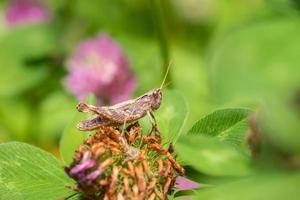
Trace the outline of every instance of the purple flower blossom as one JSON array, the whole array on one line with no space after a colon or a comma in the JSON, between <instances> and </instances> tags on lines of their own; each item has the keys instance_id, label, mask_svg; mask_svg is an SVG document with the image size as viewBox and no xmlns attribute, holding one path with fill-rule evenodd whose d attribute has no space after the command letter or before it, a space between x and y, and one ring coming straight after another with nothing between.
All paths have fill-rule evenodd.
<instances>
[{"instance_id":1,"label":"purple flower blossom","mask_svg":"<svg viewBox=\"0 0 300 200\"><path fill-rule=\"evenodd\" d=\"M112 104L128 99L135 89L136 83L132 72L129 67L128 61L119 45L115 42L106 34L101 34L94 38L87 39L81 43L79 45L67 63L69 73L65 80L66 86L78 99L85 100L89 93L93 93L96 97L99 105L105 102L114 103Z\"/></svg>"},{"instance_id":2,"label":"purple flower blossom","mask_svg":"<svg viewBox=\"0 0 300 200\"><path fill-rule=\"evenodd\" d=\"M89 160L82 162L83 163L77 165L71 169L69 173L71 177L72 176L73 176L82 172L94 166L95 165L95 161L93 160Z\"/></svg>"},{"instance_id":3,"label":"purple flower blossom","mask_svg":"<svg viewBox=\"0 0 300 200\"><path fill-rule=\"evenodd\" d=\"M200 184L184 177L180 176L176 179L176 188L180 190L189 190L196 189L200 187Z\"/></svg>"},{"instance_id":4,"label":"purple flower blossom","mask_svg":"<svg viewBox=\"0 0 300 200\"><path fill-rule=\"evenodd\" d=\"M80 174L85 171L85 170L90 168L94 166L95 165L95 161L90 159L91 157L91 153L89 152L85 152L80 163L76 165L70 170L69 175L71 176L75 176Z\"/></svg>"},{"instance_id":5,"label":"purple flower blossom","mask_svg":"<svg viewBox=\"0 0 300 200\"><path fill-rule=\"evenodd\" d=\"M89 174L85 177L87 181L92 181L96 179L102 172L102 170L100 169L98 169Z\"/></svg>"},{"instance_id":6,"label":"purple flower blossom","mask_svg":"<svg viewBox=\"0 0 300 200\"><path fill-rule=\"evenodd\" d=\"M5 20L8 26L14 26L24 24L33 24L48 21L50 18L50 13L47 7L46 7L40 2L38 2L34 0L10 0L7 8L5 12Z\"/></svg>"},{"instance_id":7,"label":"purple flower blossom","mask_svg":"<svg viewBox=\"0 0 300 200\"><path fill-rule=\"evenodd\" d=\"M96 161L92 159L92 156L90 151L88 151L84 153L80 162L80 163L74 166L70 169L68 173L70 177L77 178L80 183L85 183L89 184L94 180L101 174L103 170L99 168L94 169L96 164Z\"/></svg>"}]
</instances>

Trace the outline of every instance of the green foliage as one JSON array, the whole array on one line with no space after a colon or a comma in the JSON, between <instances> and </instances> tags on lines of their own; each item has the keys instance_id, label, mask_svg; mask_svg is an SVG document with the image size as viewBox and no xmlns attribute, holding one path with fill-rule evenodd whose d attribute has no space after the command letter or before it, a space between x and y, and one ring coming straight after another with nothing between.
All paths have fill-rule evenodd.
<instances>
[{"instance_id":1,"label":"green foliage","mask_svg":"<svg viewBox=\"0 0 300 200\"><path fill-rule=\"evenodd\" d=\"M270 100L269 103L264 105L264 110L260 112L258 117L259 119L259 125L263 131L263 135L269 139L268 143L276 147L278 151L290 154L300 153L300 137L299 132L300 128L298 108L297 106L293 106L288 100L286 101L282 100L282 97L274 101ZM287 95L288 98L292 98L291 95Z\"/></svg>"},{"instance_id":2,"label":"green foliage","mask_svg":"<svg viewBox=\"0 0 300 200\"><path fill-rule=\"evenodd\" d=\"M266 2L275 10L283 14L290 15L298 15L299 17L299 1L295 0L267 0Z\"/></svg>"},{"instance_id":3,"label":"green foliage","mask_svg":"<svg viewBox=\"0 0 300 200\"><path fill-rule=\"evenodd\" d=\"M139 95L144 93L155 87L159 87L161 83L161 68L159 56L159 52L158 45L153 38L149 38L139 37L128 34L117 34L116 37L121 44L124 49L126 49L126 53L130 59L133 68L138 80L137 80L140 85L137 89L136 95Z\"/></svg>"},{"instance_id":4,"label":"green foliage","mask_svg":"<svg viewBox=\"0 0 300 200\"><path fill-rule=\"evenodd\" d=\"M211 69L213 99L220 104L250 105L253 107L260 105L261 110L259 116L258 126L262 128L262 134L270 141L266 142L276 147L278 151L292 154L300 152L299 143L299 119L298 108L295 102L298 93L300 76L298 67L300 63L298 57L300 42L299 36L300 31L299 26L299 19L295 17L284 17L265 20L245 26L225 37L218 43L210 57L209 62ZM268 36L272 32L272 37Z\"/></svg>"},{"instance_id":5,"label":"green foliage","mask_svg":"<svg viewBox=\"0 0 300 200\"><path fill-rule=\"evenodd\" d=\"M205 69L205 65L202 57L200 56L201 52L199 47L191 47L191 44L177 44L172 51L172 55L173 59L170 71L173 80L170 84L183 95L190 109L191 109L188 116L186 125L183 131L187 131L187 128L193 125L193 123L201 117L212 109L212 105L209 104L212 103L208 100L209 94L207 79L207 74Z\"/></svg>"},{"instance_id":6,"label":"green foliage","mask_svg":"<svg viewBox=\"0 0 300 200\"><path fill-rule=\"evenodd\" d=\"M241 199L246 200L255 200L264 199L281 200L287 198L293 200L298 200L300 193L298 187L300 183L300 176L299 172L288 172L290 173L272 172L269 171L264 174L261 173L255 176L249 177L245 179L236 181L229 183L223 185L218 187L212 188L208 190L201 190L199 191L196 199L202 200L200 199L220 200L218 199L227 200L237 200Z\"/></svg>"},{"instance_id":7,"label":"green foliage","mask_svg":"<svg viewBox=\"0 0 300 200\"><path fill-rule=\"evenodd\" d=\"M23 91L32 87L41 82L46 75L47 71L44 66L38 66L32 67L25 65L26 59L33 58L37 58L53 51L55 46L55 35L52 27L46 25L37 26L21 27L15 29L11 31L6 32L0 39L0 50L1 60L0 58L1 73L2 75L0 79L0 97L16 95Z\"/></svg>"},{"instance_id":8,"label":"green foliage","mask_svg":"<svg viewBox=\"0 0 300 200\"><path fill-rule=\"evenodd\" d=\"M62 130L64 130L65 126L72 120L72 116L74 116L76 101L62 92L53 92L50 96L41 103L40 108L40 113L39 119L34 119L39 121L39 125L38 132L36 136L38 141L42 144L46 144L50 142L54 142L53 138L57 139L60 138Z\"/></svg>"},{"instance_id":9,"label":"green foliage","mask_svg":"<svg viewBox=\"0 0 300 200\"><path fill-rule=\"evenodd\" d=\"M231 128L235 126L239 123L247 118L249 111L246 109L238 109L232 108L234 109L227 108L229 109L225 109L217 110L201 119L189 130L189 134L203 134L211 136L215 136L224 135L226 134L223 132L229 132Z\"/></svg>"},{"instance_id":10,"label":"green foliage","mask_svg":"<svg viewBox=\"0 0 300 200\"><path fill-rule=\"evenodd\" d=\"M195 195L197 193L193 190L181 190L179 191L174 194L174 198L182 197L187 196Z\"/></svg>"},{"instance_id":11,"label":"green foliage","mask_svg":"<svg viewBox=\"0 0 300 200\"><path fill-rule=\"evenodd\" d=\"M62 158L65 163L66 164L70 164L72 160L74 152L83 141L89 134L89 133L78 130L77 125L80 121L85 120L87 117L85 113L81 113L77 112L73 117L73 118L65 128L62 134L60 141L60 153ZM95 104L95 99L94 95L89 94L87 102L91 104Z\"/></svg>"},{"instance_id":12,"label":"green foliage","mask_svg":"<svg viewBox=\"0 0 300 200\"><path fill-rule=\"evenodd\" d=\"M71 163L73 155L79 144L82 143L85 137L83 132L79 131L76 126L80 121L85 119L85 117L81 114L83 113L76 113L73 118L70 122L66 127L62 134L60 142L60 150L61 156L66 164L67 164Z\"/></svg>"},{"instance_id":13,"label":"green foliage","mask_svg":"<svg viewBox=\"0 0 300 200\"><path fill-rule=\"evenodd\" d=\"M201 188L197 193L184 191L171 195L168 199L178 199L181 194L193 195L200 199L281 199L298 197L300 139L299 106L299 54L300 50L299 1L293 0L249 0L173 1L163 1L161 25L165 29L167 50L173 63L170 72L171 82L167 82L172 90L163 90L163 98L161 108L154 113L163 139L163 143L174 142L179 161L191 166L193 171L187 173L191 178L197 177L203 187L206 180L214 179L215 187ZM49 22L35 25L26 25L9 28L1 21L0 31L0 142L10 140L27 141L51 150L57 148L58 139L64 127L60 142L60 154L66 165L70 163L75 149L89 133L77 131L76 124L88 116L75 110L76 99L64 91L62 81L66 71L64 66L69 56L80 41L106 31L120 44L129 60L137 79L138 86L134 97L160 85L163 74L162 58L159 39L157 35L157 23L153 21L153 9L149 2L134 0L75 1L71 3L65 0L45 1L50 7L53 17ZM70 183L63 171L60 163L50 155L34 147L19 143L0 144L0 199L57 199L71 194L65 186ZM251 161L244 134L249 133L248 120L250 110L239 107L250 107L257 111L254 115L256 122L253 126L257 128L261 137L264 156ZM148 132L150 128L149 120L146 116L140 121L145 128L144 132ZM4 14L6 2L1 1L0 6ZM290 166L295 168L294 172L282 166ZM235 176L234 182L227 176ZM277 173L272 171L279 166Z\"/></svg>"},{"instance_id":14,"label":"green foliage","mask_svg":"<svg viewBox=\"0 0 300 200\"><path fill-rule=\"evenodd\" d=\"M7 134L10 139L13 139L24 140L28 137L27 132L28 126L30 119L30 110L28 107L28 105L18 100L16 100L4 99L0 101L0 113L1 125L3 129L3 134ZM16 121L16 117L17 115L17 119Z\"/></svg>"},{"instance_id":15,"label":"green foliage","mask_svg":"<svg viewBox=\"0 0 300 200\"><path fill-rule=\"evenodd\" d=\"M189 130L188 134L199 134L207 136L217 137L222 141L226 141L238 147L242 146L244 142L245 134L247 130L247 118L249 113L249 109L235 108L229 108L217 110L201 119Z\"/></svg>"},{"instance_id":16,"label":"green foliage","mask_svg":"<svg viewBox=\"0 0 300 200\"><path fill-rule=\"evenodd\" d=\"M244 154L247 150L245 143L245 135L248 129L247 118L250 111L248 109L238 108L228 108L214 111L201 119L197 122L194 125L188 132L188 134L180 139L176 147L180 159L185 164L193 167L203 173L216 176L235 176L246 175L249 171L249 158Z\"/></svg>"},{"instance_id":17,"label":"green foliage","mask_svg":"<svg viewBox=\"0 0 300 200\"><path fill-rule=\"evenodd\" d=\"M284 18L280 19L267 20L252 24L236 31L219 41L209 59L210 71L212 86L213 97L216 102L221 104L226 103L238 105L253 105L253 103L264 101L266 98L276 94L276 97L283 95L289 90L299 84L300 76L298 72L298 67L299 63L298 54L300 50L300 40L298 36L300 32L299 20L294 18ZM272 37L269 36L272 32Z\"/></svg>"},{"instance_id":18,"label":"green foliage","mask_svg":"<svg viewBox=\"0 0 300 200\"><path fill-rule=\"evenodd\" d=\"M15 95L21 92L34 86L42 80L45 76L46 71L42 68L33 69L22 65L16 60L12 58L10 58L10 54L6 53L2 53L1 55L5 58L0 60L0 64L1 66L5 66L6 67L1 67L1 73L5 74L5 76L1 76L0 83L0 97L5 97ZM28 76L29 73L32 76ZM23 80L21 81L15 81L17 80Z\"/></svg>"},{"instance_id":19,"label":"green foliage","mask_svg":"<svg viewBox=\"0 0 300 200\"><path fill-rule=\"evenodd\" d=\"M271 5L267 3L266 4L266 0L258 0L254 1L242 0L233 0L229 1L225 0L220 0L222 1L218 1L218 6L216 6L216 20L216 25L215 25L217 28L219 33L227 34L227 33L240 26L248 23L252 21L260 20L262 18L271 14L269 8Z\"/></svg>"},{"instance_id":20,"label":"green foliage","mask_svg":"<svg viewBox=\"0 0 300 200\"><path fill-rule=\"evenodd\" d=\"M172 90L165 90L167 91L163 91L163 99L162 104L159 110L157 111L155 116L156 116L158 127L162 134L163 142L171 142L176 143L177 140L182 132L188 113L188 108L186 102L184 98L179 92Z\"/></svg>"},{"instance_id":21,"label":"green foliage","mask_svg":"<svg viewBox=\"0 0 300 200\"><path fill-rule=\"evenodd\" d=\"M36 200L40 199L51 200L66 197L73 192L65 187L73 183L67 176L63 170L61 163L56 158L50 154L35 147L23 143L15 142L10 142L12 143L0 144L0 198L3 199L26 200Z\"/></svg>"},{"instance_id":22,"label":"green foliage","mask_svg":"<svg viewBox=\"0 0 300 200\"><path fill-rule=\"evenodd\" d=\"M182 133L184 125L188 115L188 109L187 104L184 97L177 91L173 90L163 90L162 104L159 109L154 114L157 122L158 128L162 135L162 143L168 143L172 142L174 144ZM144 127L149 127L143 131L148 132L151 128L150 121L147 116L144 119L140 120Z\"/></svg>"},{"instance_id":23,"label":"green foliage","mask_svg":"<svg viewBox=\"0 0 300 200\"><path fill-rule=\"evenodd\" d=\"M17 27L14 29L6 32L6 35L2 37L1 42L1 51L5 50L9 52L13 52L13 55L20 59L27 57L36 57L43 56L46 54L55 50L56 32L55 27L47 24L42 24L38 25L24 26ZM30 51L27 50L30 49Z\"/></svg>"},{"instance_id":24,"label":"green foliage","mask_svg":"<svg viewBox=\"0 0 300 200\"><path fill-rule=\"evenodd\" d=\"M198 135L188 135L180 139L176 146L176 150L181 157L188 164L200 171L207 174L217 176L235 176L246 175L249 171L249 160L230 145L221 142L214 138L209 138L204 136Z\"/></svg>"}]
</instances>

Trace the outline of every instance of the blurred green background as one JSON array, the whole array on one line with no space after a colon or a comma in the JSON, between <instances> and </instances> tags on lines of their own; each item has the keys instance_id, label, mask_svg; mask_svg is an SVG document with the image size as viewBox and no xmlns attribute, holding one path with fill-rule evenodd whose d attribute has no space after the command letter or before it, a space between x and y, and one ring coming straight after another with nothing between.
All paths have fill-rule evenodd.
<instances>
[{"instance_id":1,"label":"blurred green background","mask_svg":"<svg viewBox=\"0 0 300 200\"><path fill-rule=\"evenodd\" d=\"M258 112L259 125L264 131L267 145L266 158L270 159L279 152L281 158L293 158L293 165L300 167L300 123L299 119L300 103L300 1L296 0L147 0L91 0L87 1L75 0L47 0L41 1L51 10L52 16L49 22L11 27L7 27L3 17L9 1L1 0L0 38L0 142L16 140L31 143L53 153L58 156L58 143L65 126L73 119L76 109L77 99L66 90L63 84L63 79L66 75L66 61L81 40L105 31L121 45L130 62L137 79L138 85L134 97L160 85L167 66L171 60L172 64L168 81L169 87L176 89L185 96L189 109L189 114L185 126L185 131L189 130L196 121L217 108L230 107L246 107ZM220 195L224 192L235 193L233 188L238 187L241 194L246 194L245 188L261 181L265 183L266 188L280 188L280 179L285 185L299 183L299 172L297 176L272 176L249 180L233 186L224 186L216 192L203 193L204 199L226 199ZM280 200L287 192L279 196L275 197ZM227 199L237 199L238 194ZM248 199L260 199L255 195Z\"/></svg>"},{"instance_id":2,"label":"blurred green background","mask_svg":"<svg viewBox=\"0 0 300 200\"><path fill-rule=\"evenodd\" d=\"M287 92L297 86L300 74L299 70L299 11L300 3L295 0L255 0L251 1L241 0L175 0L171 1L99 0L86 1L48 0L43 2L50 10L52 17L49 22L34 24L26 24L14 27L7 27L2 17L0 33L0 137L1 141L17 140L33 143L49 150L55 149L62 131L76 111L74 107L78 101L63 86L62 82L66 72L66 60L79 42L85 38L93 36L100 32L106 32L121 45L129 59L138 81L138 85L135 96L160 85L164 72L165 65L171 60L172 64L170 76L169 86L179 90L186 97L190 110L186 128L190 127L195 121L215 108L223 106L251 106L262 105L267 96L274 95L283 96L279 92ZM10 1L1 1L2 16Z\"/></svg>"}]
</instances>

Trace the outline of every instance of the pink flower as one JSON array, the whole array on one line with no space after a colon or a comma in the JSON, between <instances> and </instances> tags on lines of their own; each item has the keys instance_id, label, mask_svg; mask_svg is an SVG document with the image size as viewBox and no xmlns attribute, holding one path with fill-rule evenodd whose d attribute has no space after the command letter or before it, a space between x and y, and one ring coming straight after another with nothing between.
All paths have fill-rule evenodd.
<instances>
[{"instance_id":1,"label":"pink flower","mask_svg":"<svg viewBox=\"0 0 300 200\"><path fill-rule=\"evenodd\" d=\"M176 188L180 190L191 190L196 189L200 187L200 184L184 177L180 176L176 179Z\"/></svg>"},{"instance_id":2,"label":"pink flower","mask_svg":"<svg viewBox=\"0 0 300 200\"><path fill-rule=\"evenodd\" d=\"M116 103L128 99L134 91L136 84L133 74L129 67L128 61L119 45L106 34L101 34L94 38L87 39L80 43L75 51L67 63L69 73L65 80L65 84L69 91L75 95L80 100L85 100L88 94L92 93L96 96L98 104L107 103Z\"/></svg>"},{"instance_id":3,"label":"pink flower","mask_svg":"<svg viewBox=\"0 0 300 200\"><path fill-rule=\"evenodd\" d=\"M92 156L90 152L85 152L81 161L80 164L78 164L74 166L67 172L70 177L73 178L78 178L79 180L79 182L83 183L85 182L89 184L94 180L97 179L98 176L101 175L102 171L101 169L90 169L92 168L96 165L96 161L91 159L91 155ZM92 172L88 172L89 169Z\"/></svg>"},{"instance_id":4,"label":"pink flower","mask_svg":"<svg viewBox=\"0 0 300 200\"><path fill-rule=\"evenodd\" d=\"M47 7L46 7L40 2L39 2L32 0L10 0L7 8L5 12L5 20L8 26L13 26L25 24L33 24L48 21L50 18L50 13Z\"/></svg>"}]
</instances>

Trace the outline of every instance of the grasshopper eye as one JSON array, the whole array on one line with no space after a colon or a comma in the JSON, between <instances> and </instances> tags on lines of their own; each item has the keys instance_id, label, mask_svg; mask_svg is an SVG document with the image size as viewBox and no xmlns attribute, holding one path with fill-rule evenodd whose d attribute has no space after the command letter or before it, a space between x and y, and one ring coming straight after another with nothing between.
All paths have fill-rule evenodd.
<instances>
[{"instance_id":1,"label":"grasshopper eye","mask_svg":"<svg viewBox=\"0 0 300 200\"><path fill-rule=\"evenodd\" d=\"M155 98L161 98L162 94L161 96L161 90L158 89L156 90L155 91L153 94Z\"/></svg>"}]
</instances>

